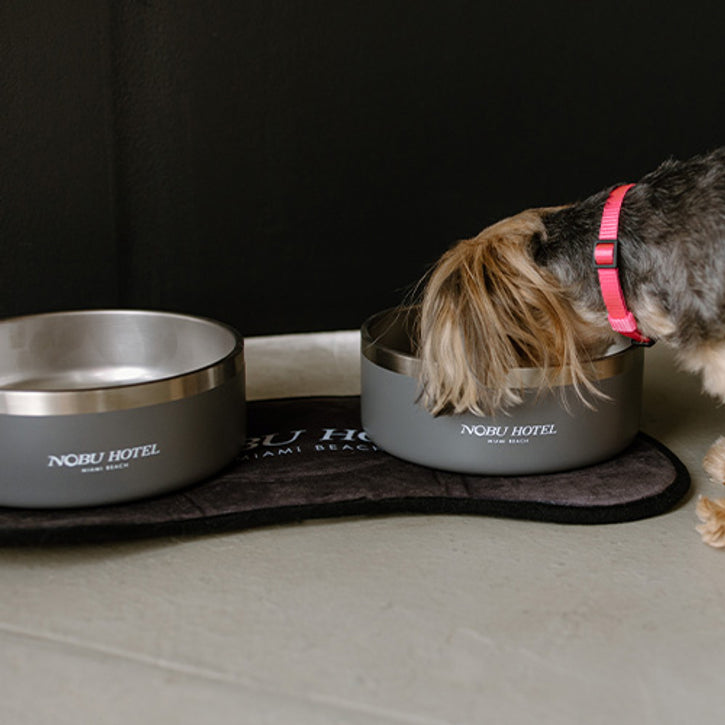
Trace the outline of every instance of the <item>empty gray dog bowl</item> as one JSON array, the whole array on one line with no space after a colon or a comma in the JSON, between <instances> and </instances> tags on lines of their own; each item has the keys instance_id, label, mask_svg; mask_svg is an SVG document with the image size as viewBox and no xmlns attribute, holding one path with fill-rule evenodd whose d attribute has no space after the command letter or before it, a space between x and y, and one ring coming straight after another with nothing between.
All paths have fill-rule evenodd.
<instances>
[{"instance_id":1,"label":"empty gray dog bowl","mask_svg":"<svg viewBox=\"0 0 725 725\"><path fill-rule=\"evenodd\" d=\"M7 319L0 323L0 505L22 507L70 507L112 503L162 493L203 479L231 461L243 444L245 432L245 401L243 339L232 329L215 321L180 314L133 310L97 310L43 314Z\"/></svg>"},{"instance_id":2,"label":"empty gray dog bowl","mask_svg":"<svg viewBox=\"0 0 725 725\"><path fill-rule=\"evenodd\" d=\"M371 439L387 452L406 460L437 469L480 475L516 475L546 473L581 467L613 457L629 445L638 431L641 405L643 350L624 341L605 356L592 363L597 386L608 398L589 398L595 409L586 406L567 382L566 370L557 378L562 383L537 396L533 388L525 387L544 372L536 368L520 368L512 372L524 389L524 402L504 414L490 418L467 414L432 416L417 402L420 390L417 378L419 363L414 351L417 308L389 309L370 317L362 326L361 389L362 425Z\"/></svg>"}]
</instances>

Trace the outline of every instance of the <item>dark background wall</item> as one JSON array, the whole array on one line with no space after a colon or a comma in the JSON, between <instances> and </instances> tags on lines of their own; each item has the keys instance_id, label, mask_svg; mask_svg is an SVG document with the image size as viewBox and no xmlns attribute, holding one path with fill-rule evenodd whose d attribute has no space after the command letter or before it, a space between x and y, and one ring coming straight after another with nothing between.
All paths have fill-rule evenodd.
<instances>
[{"instance_id":1,"label":"dark background wall","mask_svg":"<svg viewBox=\"0 0 725 725\"><path fill-rule=\"evenodd\" d=\"M170 309L214 316L253 334L357 327L369 313L400 301L445 247L505 215L529 206L569 202L617 181L634 180L668 156L685 157L723 144L725 3L717 2L516 2L404 0L71 0L2 0L0 18L0 315L82 307L123 306Z\"/></svg>"}]
</instances>

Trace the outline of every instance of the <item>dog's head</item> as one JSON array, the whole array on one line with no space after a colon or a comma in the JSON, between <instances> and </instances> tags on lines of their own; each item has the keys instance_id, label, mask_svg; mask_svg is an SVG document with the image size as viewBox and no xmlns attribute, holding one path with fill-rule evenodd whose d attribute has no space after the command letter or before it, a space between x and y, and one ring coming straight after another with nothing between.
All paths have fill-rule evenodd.
<instances>
[{"instance_id":1,"label":"dog's head","mask_svg":"<svg viewBox=\"0 0 725 725\"><path fill-rule=\"evenodd\" d=\"M509 371L519 367L537 367L549 370L567 366L575 386L589 387L584 365L585 351L592 342L585 322L575 310L569 293L548 270L534 262L534 251L546 243L547 230L543 219L555 209L528 210L491 226L472 239L459 242L440 259L430 274L424 289L419 332L419 353L421 360L422 403L432 414L472 412L479 415L489 415L521 402L521 393L510 381Z\"/></svg>"}]
</instances>

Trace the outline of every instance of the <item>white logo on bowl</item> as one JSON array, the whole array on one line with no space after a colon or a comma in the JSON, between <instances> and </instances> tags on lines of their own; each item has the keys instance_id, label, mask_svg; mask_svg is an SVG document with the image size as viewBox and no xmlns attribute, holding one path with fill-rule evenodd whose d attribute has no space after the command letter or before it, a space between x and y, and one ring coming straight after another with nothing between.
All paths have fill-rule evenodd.
<instances>
[{"instance_id":1,"label":"white logo on bowl","mask_svg":"<svg viewBox=\"0 0 725 725\"><path fill-rule=\"evenodd\" d=\"M82 473L87 473L116 470L128 468L131 461L155 456L161 453L158 443L150 443L127 448L106 451L84 452L72 452L61 454L48 454L48 468L74 468L81 467Z\"/></svg>"},{"instance_id":2,"label":"white logo on bowl","mask_svg":"<svg viewBox=\"0 0 725 725\"><path fill-rule=\"evenodd\" d=\"M524 444L529 442L531 438L554 435L558 433L555 423L546 423L544 424L510 425L462 424L460 434L486 439L486 443L497 444Z\"/></svg>"}]
</instances>

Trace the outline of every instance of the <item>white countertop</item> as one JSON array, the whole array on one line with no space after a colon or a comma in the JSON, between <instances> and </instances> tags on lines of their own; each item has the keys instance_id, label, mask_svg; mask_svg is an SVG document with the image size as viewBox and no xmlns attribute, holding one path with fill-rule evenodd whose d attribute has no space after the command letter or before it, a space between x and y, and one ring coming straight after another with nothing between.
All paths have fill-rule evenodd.
<instances>
[{"instance_id":1,"label":"white countertop","mask_svg":"<svg viewBox=\"0 0 725 725\"><path fill-rule=\"evenodd\" d=\"M279 723L297 725L538 723L556 725L721 723L725 709L725 552L704 545L696 531L696 495L725 496L700 470L700 459L725 425L724 411L699 393L699 380L675 370L669 352L659 345L647 351L643 429L671 448L691 470L694 493L671 513L644 521L604 526L573 526L468 516L395 516L318 521L219 535L66 548L0 549L0 723L70 725ZM255 338L246 341L249 398L358 393L358 333L342 332Z\"/></svg>"}]
</instances>

